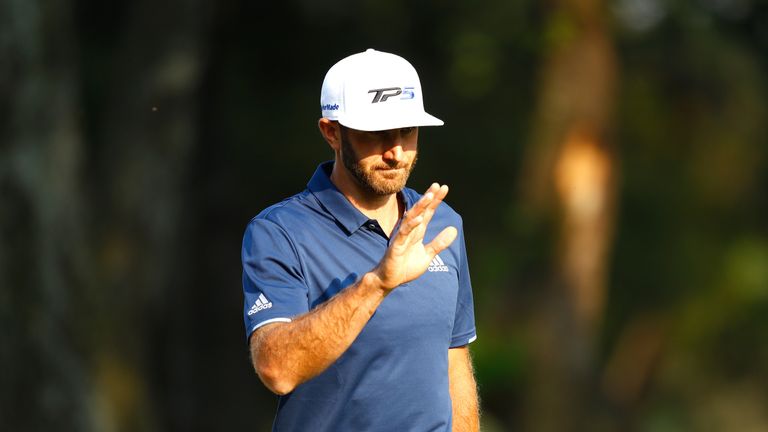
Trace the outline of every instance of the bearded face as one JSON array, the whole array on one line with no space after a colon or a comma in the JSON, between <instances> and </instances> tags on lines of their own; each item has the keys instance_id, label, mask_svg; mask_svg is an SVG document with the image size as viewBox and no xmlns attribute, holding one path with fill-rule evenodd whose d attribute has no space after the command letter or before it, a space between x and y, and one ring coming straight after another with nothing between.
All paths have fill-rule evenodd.
<instances>
[{"instance_id":1,"label":"bearded face","mask_svg":"<svg viewBox=\"0 0 768 432\"><path fill-rule=\"evenodd\" d=\"M410 152L399 160L370 157L363 157L355 149L349 137L348 129L341 126L341 145L342 163L361 187L372 194L384 196L399 192L404 188L411 172L416 165L417 157L415 150L410 157ZM415 128L407 128L406 133L416 133Z\"/></svg>"}]
</instances>

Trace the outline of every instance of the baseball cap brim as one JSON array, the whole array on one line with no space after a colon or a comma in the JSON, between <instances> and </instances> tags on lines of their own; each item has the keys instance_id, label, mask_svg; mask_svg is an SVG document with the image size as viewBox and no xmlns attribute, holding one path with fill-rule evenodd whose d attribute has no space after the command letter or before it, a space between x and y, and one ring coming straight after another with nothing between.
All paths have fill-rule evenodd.
<instances>
[{"instance_id":1,"label":"baseball cap brim","mask_svg":"<svg viewBox=\"0 0 768 432\"><path fill-rule=\"evenodd\" d=\"M349 128L364 131L377 131L395 129L410 127L435 126L440 126L445 125L443 121L425 112L422 112L415 115L412 113L404 113L401 115L392 115L382 118L372 118L368 115L357 116L349 114L340 114L337 120L343 125Z\"/></svg>"}]
</instances>

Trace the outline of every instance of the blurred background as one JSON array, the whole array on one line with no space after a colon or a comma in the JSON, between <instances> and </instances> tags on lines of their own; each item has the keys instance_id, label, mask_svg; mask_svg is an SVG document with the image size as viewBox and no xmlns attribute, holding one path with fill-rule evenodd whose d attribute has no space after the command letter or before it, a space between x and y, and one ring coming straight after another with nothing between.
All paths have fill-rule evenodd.
<instances>
[{"instance_id":1,"label":"blurred background","mask_svg":"<svg viewBox=\"0 0 768 432\"><path fill-rule=\"evenodd\" d=\"M175 0L133 2L4 0L0 2L0 428L4 431L269 431L277 402L251 371L242 322L240 244L247 221L266 206L303 189L317 164L333 156L317 131L320 87L326 70L342 57L370 48L402 54L421 72L427 110L447 123L420 131L420 162L408 185L420 191L436 180L451 185L448 202L464 216L479 337L471 346L482 400L484 431L767 431L768 419L768 3L761 0L520 0L516 1L288 0L280 2Z\"/></svg>"}]
</instances>

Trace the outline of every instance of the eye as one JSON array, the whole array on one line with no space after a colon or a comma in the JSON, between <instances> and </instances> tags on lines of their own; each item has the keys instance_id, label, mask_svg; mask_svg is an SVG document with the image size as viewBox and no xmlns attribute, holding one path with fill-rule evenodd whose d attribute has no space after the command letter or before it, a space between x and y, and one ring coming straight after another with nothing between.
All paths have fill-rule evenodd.
<instances>
[{"instance_id":1,"label":"eye","mask_svg":"<svg viewBox=\"0 0 768 432\"><path fill-rule=\"evenodd\" d=\"M401 135L406 136L404 135L409 135L415 131L417 129L414 127L404 127L406 128L401 128L400 131Z\"/></svg>"}]
</instances>

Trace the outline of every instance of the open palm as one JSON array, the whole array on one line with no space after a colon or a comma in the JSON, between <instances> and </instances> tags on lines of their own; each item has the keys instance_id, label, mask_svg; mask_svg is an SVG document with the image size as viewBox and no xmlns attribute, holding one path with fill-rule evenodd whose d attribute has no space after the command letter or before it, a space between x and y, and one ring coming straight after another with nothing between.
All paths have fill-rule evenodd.
<instances>
[{"instance_id":1,"label":"open palm","mask_svg":"<svg viewBox=\"0 0 768 432\"><path fill-rule=\"evenodd\" d=\"M423 243L427 227L436 209L448 193L448 186L433 183L418 202L406 213L400 226L384 256L374 272L380 280L383 287L388 290L415 279L425 272L434 256L449 246L457 236L457 230L453 227L447 227L428 244Z\"/></svg>"}]
</instances>

